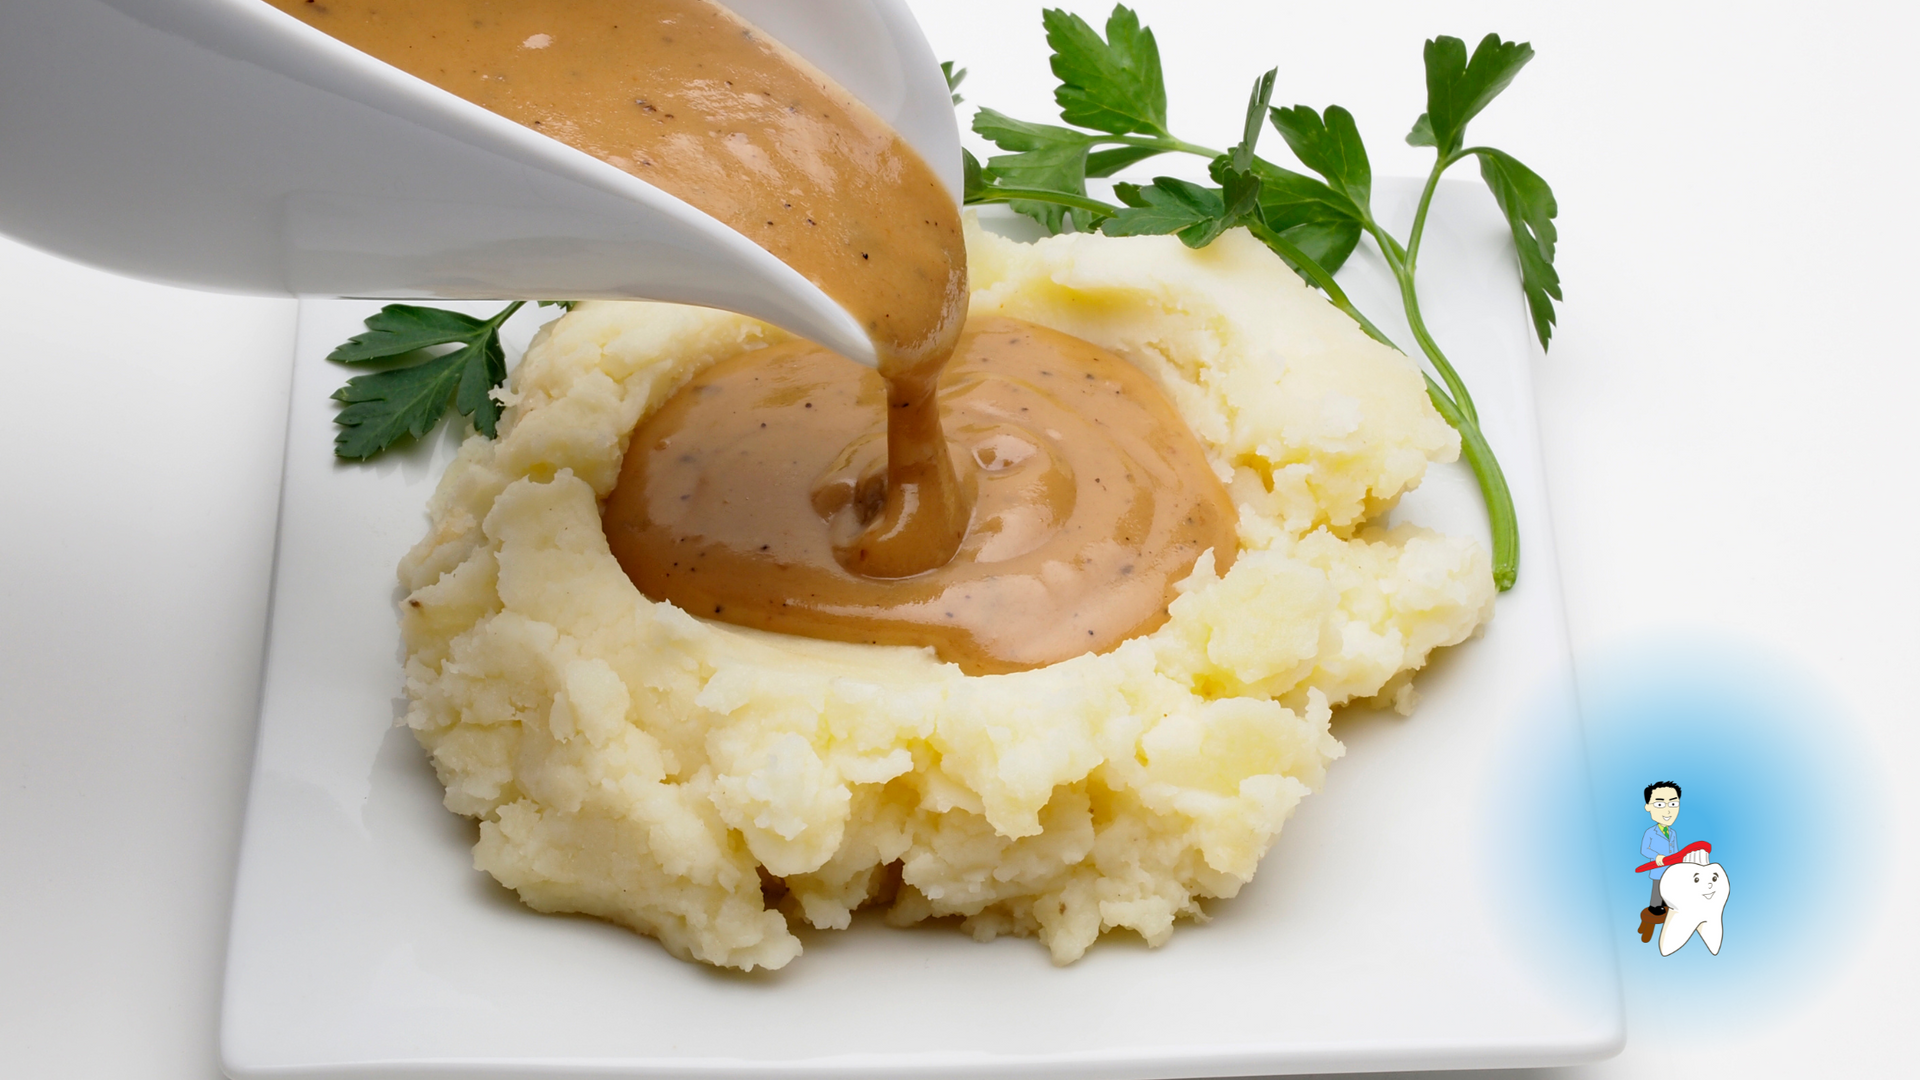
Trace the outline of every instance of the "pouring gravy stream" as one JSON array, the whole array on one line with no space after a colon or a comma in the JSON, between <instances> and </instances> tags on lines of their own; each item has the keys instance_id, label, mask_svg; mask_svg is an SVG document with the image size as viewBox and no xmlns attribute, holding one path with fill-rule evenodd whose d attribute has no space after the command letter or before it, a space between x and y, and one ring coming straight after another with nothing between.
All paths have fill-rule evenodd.
<instances>
[{"instance_id":1,"label":"pouring gravy stream","mask_svg":"<svg viewBox=\"0 0 1920 1080\"><path fill-rule=\"evenodd\" d=\"M804 341L745 353L712 366L637 427L603 518L611 550L643 593L704 617L783 632L850 641L926 646L973 674L1024 669L1111 647L1162 622L1175 585L1210 548L1222 572L1235 554L1234 509L1191 432L1149 379L1126 362L1076 338L1005 318L966 323L966 252L956 205L936 176L885 123L800 58L715 3L691 0L265 0L336 38L456 95L602 159L702 209L795 268L863 323L881 360L877 374Z\"/></svg>"}]
</instances>

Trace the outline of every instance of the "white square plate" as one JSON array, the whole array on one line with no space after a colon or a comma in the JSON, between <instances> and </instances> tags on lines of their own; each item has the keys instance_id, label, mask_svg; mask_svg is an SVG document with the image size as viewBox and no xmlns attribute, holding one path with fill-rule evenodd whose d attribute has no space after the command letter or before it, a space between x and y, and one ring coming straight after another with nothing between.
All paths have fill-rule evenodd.
<instances>
[{"instance_id":1,"label":"white square plate","mask_svg":"<svg viewBox=\"0 0 1920 1080\"><path fill-rule=\"evenodd\" d=\"M223 1016L222 1059L233 1077L669 1076L1172 1077L1370 1069L1548 1065L1603 1058L1623 1040L1617 980L1601 923L1577 896L1540 920L1539 894L1501 895L1493 882L1523 852L1508 811L1515 768L1538 740L1577 747L1569 657L1527 371L1532 348L1504 223L1484 189L1446 184L1429 228L1422 281L1430 323L1470 385L1514 491L1524 543L1521 578L1483 637L1447 651L1416 684L1423 701L1411 719L1346 712L1334 724L1349 751L1287 827L1251 886L1155 951L1115 934L1063 969L1030 939L979 944L949 928L895 931L868 917L844 933L800 931L807 951L784 971L744 976L677 961L651 940L594 920L536 915L470 865L473 823L445 811L425 756L404 728L394 566L424 529L423 506L456 443L447 431L372 466L342 466L331 457L333 392L347 373L322 359L377 306L366 302L304 302L301 310L259 738L234 903ZM1438 468L1396 514L1444 529L1485 535L1484 511L1467 469ZM1342 275L1358 304L1406 342L1391 284L1363 251ZM1387 217L1409 218L1416 186L1383 181L1377 201ZM531 309L511 323L509 351L531 335Z\"/></svg>"}]
</instances>

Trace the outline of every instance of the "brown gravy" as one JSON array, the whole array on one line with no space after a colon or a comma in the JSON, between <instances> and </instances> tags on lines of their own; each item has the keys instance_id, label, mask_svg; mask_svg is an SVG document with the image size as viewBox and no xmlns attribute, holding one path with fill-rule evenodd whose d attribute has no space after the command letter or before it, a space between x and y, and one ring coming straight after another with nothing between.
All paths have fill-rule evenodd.
<instances>
[{"instance_id":1,"label":"brown gravy","mask_svg":"<svg viewBox=\"0 0 1920 1080\"><path fill-rule=\"evenodd\" d=\"M642 592L701 616L788 633L850 641L927 646L974 674L1024 669L1111 647L1164 621L1174 585L1210 547L1224 570L1236 551L1233 507L1179 414L1140 371L1082 340L1005 318L963 326L967 296L965 253L956 205L937 177L885 123L789 51L709 0L265 0L336 38L452 93L609 162L704 210L800 271L865 325L881 360L877 375L804 341L744 354L711 367L638 427L604 515L611 548Z\"/></svg>"},{"instance_id":2,"label":"brown gravy","mask_svg":"<svg viewBox=\"0 0 1920 1080\"><path fill-rule=\"evenodd\" d=\"M884 484L886 393L880 378L811 343L794 342L733 357L708 369L636 428L603 521L612 551L645 594L669 598L693 614L764 629L881 644L928 645L972 674L1013 671L1106 649L1162 623L1176 583L1210 547L1223 571L1235 555L1234 509L1200 447L1166 397L1133 365L1080 339L1010 318L973 319L940 381L939 402L956 470L972 490L972 524L955 559L936 569L904 580L877 580L858 571L861 525Z\"/></svg>"},{"instance_id":3,"label":"brown gravy","mask_svg":"<svg viewBox=\"0 0 1920 1080\"><path fill-rule=\"evenodd\" d=\"M892 401L890 482L886 510L870 524L871 573L902 577L940 565L958 548L969 515L943 453L932 389L964 323L967 289L964 245L955 199L915 152L877 116L801 59L720 6L705 0L265 0L345 43L443 89L630 172L716 217L796 269L861 321L876 348Z\"/></svg>"}]
</instances>

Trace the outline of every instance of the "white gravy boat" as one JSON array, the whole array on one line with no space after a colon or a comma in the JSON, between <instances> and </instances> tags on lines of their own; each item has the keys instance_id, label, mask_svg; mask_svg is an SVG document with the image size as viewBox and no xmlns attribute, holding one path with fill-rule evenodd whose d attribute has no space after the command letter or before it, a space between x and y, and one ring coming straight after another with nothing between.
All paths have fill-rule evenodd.
<instances>
[{"instance_id":1,"label":"white gravy boat","mask_svg":"<svg viewBox=\"0 0 1920 1080\"><path fill-rule=\"evenodd\" d=\"M647 298L725 309L763 319L872 366L875 352L856 320L795 271L711 216L625 172L388 66L256 0L0 0L0 232L67 258L158 282L241 293L448 299ZM948 90L934 56L902 0L727 0L727 5L812 62L891 124L960 196L960 142Z\"/></svg>"}]
</instances>

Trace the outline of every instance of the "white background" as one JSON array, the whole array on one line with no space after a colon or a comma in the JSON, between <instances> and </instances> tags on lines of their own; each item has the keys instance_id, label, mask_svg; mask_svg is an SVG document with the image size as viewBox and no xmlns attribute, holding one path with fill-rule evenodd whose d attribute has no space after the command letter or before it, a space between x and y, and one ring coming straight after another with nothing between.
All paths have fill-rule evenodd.
<instances>
[{"instance_id":1,"label":"white background","mask_svg":"<svg viewBox=\"0 0 1920 1080\"><path fill-rule=\"evenodd\" d=\"M1542 432L1576 656L1596 657L1671 633L1743 642L1788 658L1834 696L1833 711L1807 724L1854 723L1889 806L1883 917L1854 927L1841 904L1807 913L1832 928L1841 963L1768 1025L1704 1040L1635 1011L1627 1052L1610 1063L1559 1075L1639 1077L1681 1055L1692 1075L1890 1074L1913 1013L1920 935L1903 915L1915 891L1916 800L1899 779L1918 747L1907 674L1920 647L1913 477L1920 367L1904 315L1916 284L1914 18L1890 5L1357 4L1140 2L1165 56L1175 130L1198 142L1231 143L1252 76L1279 64L1278 102L1343 103L1357 115L1379 174L1418 174L1425 155L1398 142L1423 101L1419 42L1437 33L1529 39L1540 57L1472 129L1473 141L1510 149L1555 185L1567 299L1553 351L1536 362ZM276 506L293 304L186 293L112 278L0 241L0 462L0 983L0 1076L211 1079L229 887L251 743ZM916 3L937 52L969 67L968 99L1036 120L1052 118L1036 4ZM1107 6L1066 4L1100 23Z\"/></svg>"}]
</instances>

